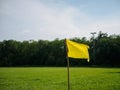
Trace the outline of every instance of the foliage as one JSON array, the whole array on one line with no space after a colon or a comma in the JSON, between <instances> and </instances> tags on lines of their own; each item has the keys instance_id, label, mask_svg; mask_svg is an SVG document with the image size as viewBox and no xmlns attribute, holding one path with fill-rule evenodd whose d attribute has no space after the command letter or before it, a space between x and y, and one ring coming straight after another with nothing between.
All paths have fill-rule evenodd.
<instances>
[{"instance_id":1,"label":"foliage","mask_svg":"<svg viewBox=\"0 0 120 90\"><path fill-rule=\"evenodd\" d=\"M5 40L0 42L0 66L66 66L66 52L65 48L64 39L60 40L58 39L56 39L52 41L44 40L40 40L36 41L32 40L20 42L21 41L11 40ZM95 65L120 66L120 35L111 35L109 36L105 33L100 32L96 38L94 39L95 45L93 48L93 36L90 40L87 40L85 37L81 38L76 37L70 39L77 42L86 44L90 46L89 52L90 54L90 63L85 62L87 61L81 60L77 60L71 59L70 61L70 65L73 66L91 65ZM94 48L95 53L95 57L93 57L93 50Z\"/></svg>"}]
</instances>

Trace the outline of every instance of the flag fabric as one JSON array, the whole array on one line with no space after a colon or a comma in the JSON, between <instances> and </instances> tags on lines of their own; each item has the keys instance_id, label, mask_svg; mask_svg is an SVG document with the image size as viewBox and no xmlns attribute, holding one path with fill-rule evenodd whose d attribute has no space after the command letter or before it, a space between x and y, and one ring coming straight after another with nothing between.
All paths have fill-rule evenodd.
<instances>
[{"instance_id":1,"label":"flag fabric","mask_svg":"<svg viewBox=\"0 0 120 90\"><path fill-rule=\"evenodd\" d=\"M68 57L75 58L87 59L88 63L89 61L89 51L88 53L89 46L84 44L74 42L67 39L66 38L66 43L68 52L67 53Z\"/></svg>"}]
</instances>

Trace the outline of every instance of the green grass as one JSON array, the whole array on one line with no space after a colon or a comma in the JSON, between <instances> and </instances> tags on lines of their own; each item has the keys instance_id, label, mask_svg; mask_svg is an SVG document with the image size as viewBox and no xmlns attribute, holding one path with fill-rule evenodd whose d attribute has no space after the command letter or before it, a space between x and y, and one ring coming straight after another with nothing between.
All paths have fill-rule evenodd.
<instances>
[{"instance_id":1,"label":"green grass","mask_svg":"<svg viewBox=\"0 0 120 90\"><path fill-rule=\"evenodd\" d=\"M0 90L67 90L67 69L65 68L46 67L42 68L36 67L30 67L28 68L0 68ZM120 90L120 68L70 68L70 80L71 90Z\"/></svg>"}]
</instances>

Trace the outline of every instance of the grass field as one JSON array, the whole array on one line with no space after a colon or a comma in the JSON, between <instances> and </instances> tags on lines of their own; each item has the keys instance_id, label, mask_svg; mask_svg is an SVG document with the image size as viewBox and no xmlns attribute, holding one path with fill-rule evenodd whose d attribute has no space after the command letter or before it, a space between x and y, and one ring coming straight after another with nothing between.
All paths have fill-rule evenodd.
<instances>
[{"instance_id":1,"label":"grass field","mask_svg":"<svg viewBox=\"0 0 120 90\"><path fill-rule=\"evenodd\" d=\"M56 67L58 68L52 67L46 67L42 68L38 67L29 67L25 68L0 68L0 90L67 90L67 70L66 68ZM120 90L120 68L70 68L70 78L71 90Z\"/></svg>"}]
</instances>

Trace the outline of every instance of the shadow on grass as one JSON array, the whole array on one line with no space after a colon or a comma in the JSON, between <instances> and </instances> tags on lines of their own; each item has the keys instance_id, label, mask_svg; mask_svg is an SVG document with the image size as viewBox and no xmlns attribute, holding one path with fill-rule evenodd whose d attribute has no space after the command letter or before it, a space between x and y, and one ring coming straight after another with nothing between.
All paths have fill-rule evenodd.
<instances>
[{"instance_id":1,"label":"shadow on grass","mask_svg":"<svg viewBox=\"0 0 120 90\"><path fill-rule=\"evenodd\" d=\"M108 72L106 73L115 74L120 74L120 72Z\"/></svg>"}]
</instances>

